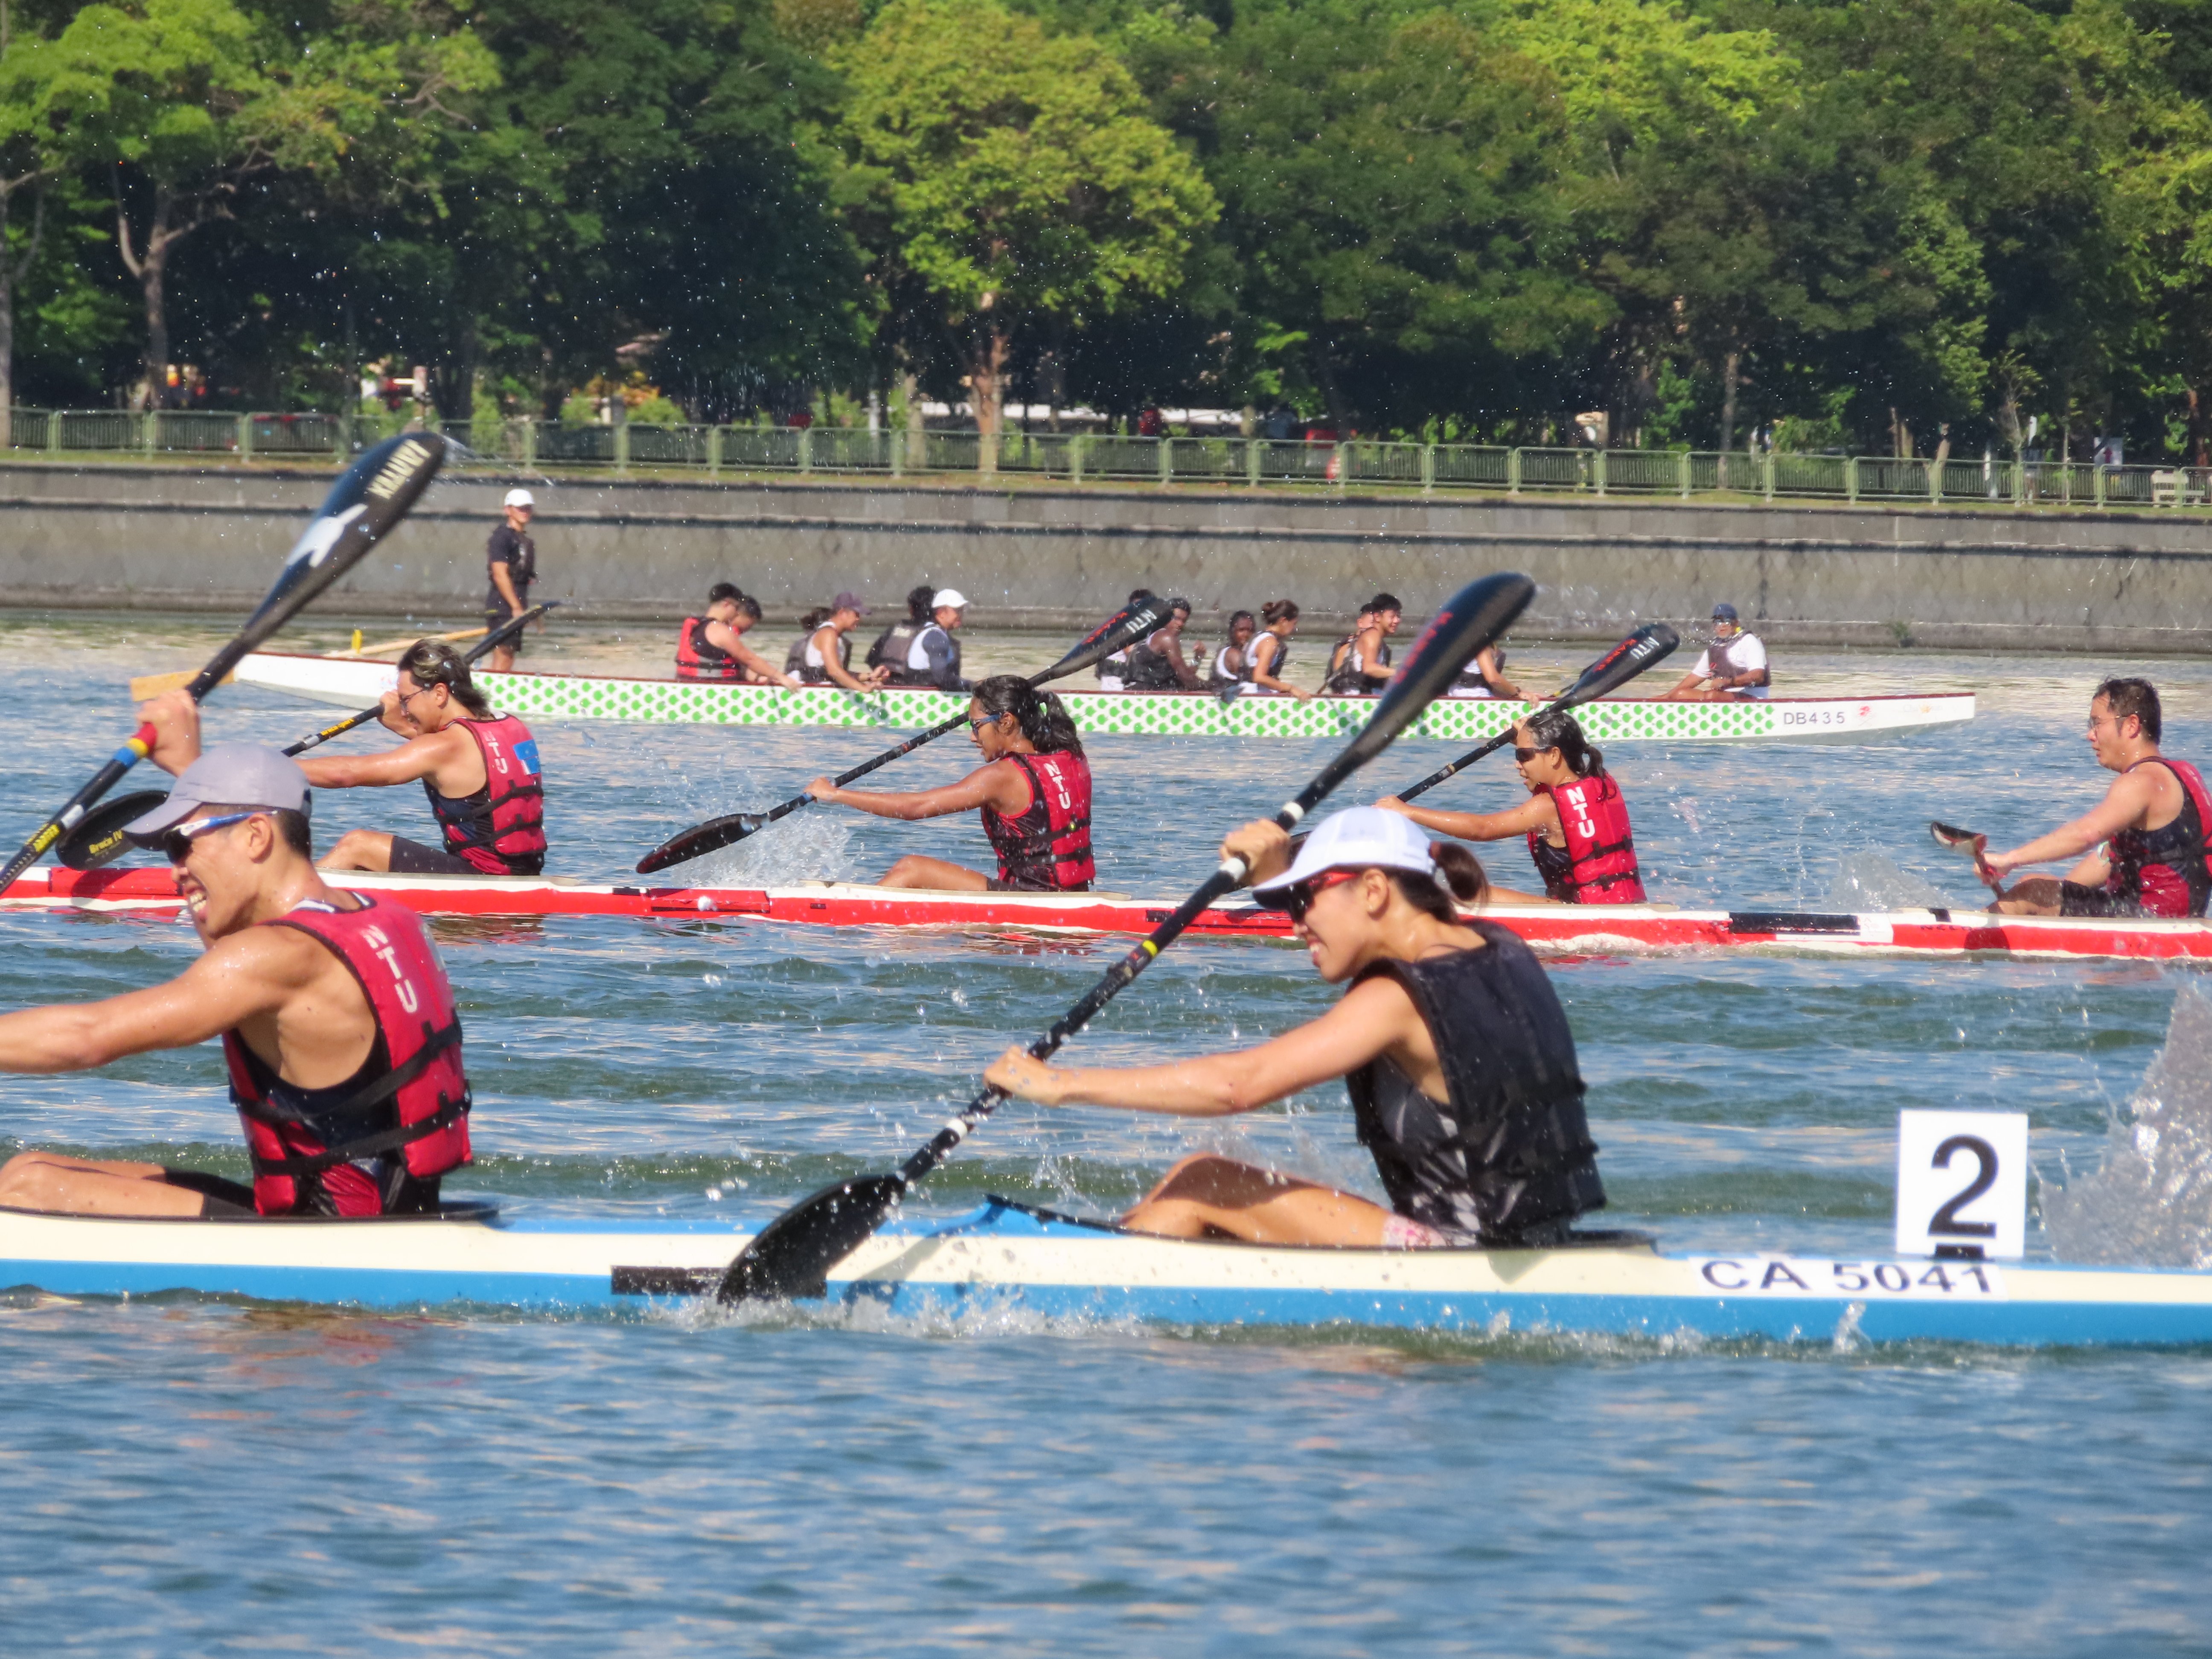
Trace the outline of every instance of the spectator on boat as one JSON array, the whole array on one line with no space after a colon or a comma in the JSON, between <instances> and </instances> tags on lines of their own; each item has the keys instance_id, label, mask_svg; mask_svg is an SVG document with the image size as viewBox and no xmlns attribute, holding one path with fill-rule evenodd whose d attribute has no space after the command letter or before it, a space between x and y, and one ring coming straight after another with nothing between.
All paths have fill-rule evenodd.
<instances>
[{"instance_id":1,"label":"spectator on boat","mask_svg":"<svg viewBox=\"0 0 2212 1659\"><path fill-rule=\"evenodd\" d=\"M502 504L503 522L492 531L487 546L489 586L483 614L487 632L497 629L530 608L529 590L538 576L534 541L528 532L534 515L534 497L528 489L518 488L507 491ZM511 672L525 629L493 648L490 672Z\"/></svg>"},{"instance_id":2,"label":"spectator on boat","mask_svg":"<svg viewBox=\"0 0 2212 1659\"><path fill-rule=\"evenodd\" d=\"M1224 696L1233 694L1250 679L1250 668L1246 653L1257 630L1257 620L1253 612L1242 610L1233 611L1229 620L1227 641L1212 655L1206 680L1207 689Z\"/></svg>"},{"instance_id":3,"label":"spectator on boat","mask_svg":"<svg viewBox=\"0 0 2212 1659\"><path fill-rule=\"evenodd\" d=\"M1170 601L1170 619L1161 629L1130 648L1127 682L1130 690L1157 692L1204 690L1204 684L1194 665L1185 659L1181 638L1193 612L1190 600L1176 597Z\"/></svg>"},{"instance_id":4,"label":"spectator on boat","mask_svg":"<svg viewBox=\"0 0 2212 1659\"><path fill-rule=\"evenodd\" d=\"M875 816L912 821L977 810L999 863L996 878L938 859L909 854L899 860L882 879L882 886L947 890L1085 891L1095 876L1091 836L1092 778L1076 728L1056 696L1041 692L1021 676L995 676L975 685L968 719L970 738L986 763L956 784L917 793L879 793L840 788L826 775L809 783L806 793L818 802L851 806Z\"/></svg>"},{"instance_id":5,"label":"spectator on boat","mask_svg":"<svg viewBox=\"0 0 2212 1659\"><path fill-rule=\"evenodd\" d=\"M712 587L703 615L684 618L675 652L678 679L798 686L797 677L786 674L744 643L743 635L763 619L759 601L726 581Z\"/></svg>"},{"instance_id":6,"label":"spectator on boat","mask_svg":"<svg viewBox=\"0 0 2212 1659\"><path fill-rule=\"evenodd\" d=\"M1390 678L1391 651L1387 639L1397 632L1402 623L1402 604L1394 594L1381 592L1364 605L1352 631L1338 643L1332 653L1330 669L1322 689L1334 696L1362 696L1376 694Z\"/></svg>"},{"instance_id":7,"label":"spectator on boat","mask_svg":"<svg viewBox=\"0 0 2212 1659\"><path fill-rule=\"evenodd\" d=\"M342 836L319 867L413 874L536 875L542 872L548 843L544 830L543 780L538 746L526 725L513 716L498 716L472 680L468 665L449 643L423 639L399 658L396 689L384 696L380 723L406 740L394 749L362 757L311 756L299 762L312 783L323 789L383 787L420 781L441 833L441 846L434 848L389 833L356 830Z\"/></svg>"},{"instance_id":8,"label":"spectator on boat","mask_svg":"<svg viewBox=\"0 0 2212 1659\"><path fill-rule=\"evenodd\" d=\"M969 690L969 684L961 675L961 646L954 636L963 623L969 600L957 590L945 587L931 597L931 620L915 635L903 664L892 666L888 683L894 685L930 687L956 694Z\"/></svg>"},{"instance_id":9,"label":"spectator on boat","mask_svg":"<svg viewBox=\"0 0 2212 1659\"><path fill-rule=\"evenodd\" d=\"M915 641L932 622L932 603L937 589L933 584L925 581L906 595L906 616L888 626L871 647L863 661L869 669L895 670L906 662Z\"/></svg>"},{"instance_id":10,"label":"spectator on boat","mask_svg":"<svg viewBox=\"0 0 2212 1659\"><path fill-rule=\"evenodd\" d=\"M1503 647L1495 646L1486 647L1469 660L1447 695L1456 699L1494 699L1516 702L1524 700L1521 688L1504 676L1505 653Z\"/></svg>"},{"instance_id":11,"label":"spectator on boat","mask_svg":"<svg viewBox=\"0 0 2212 1659\"><path fill-rule=\"evenodd\" d=\"M1660 700L1717 702L1765 701L1770 696L1771 677L1766 650L1760 638L1742 629L1735 606L1724 601L1713 608L1713 640L1688 673Z\"/></svg>"},{"instance_id":12,"label":"spectator on boat","mask_svg":"<svg viewBox=\"0 0 2212 1659\"><path fill-rule=\"evenodd\" d=\"M1306 701L1316 694L1291 685L1279 677L1288 662L1290 640L1297 630L1300 611L1296 603L1286 599L1268 601L1261 610L1262 628L1243 651L1248 670L1240 695L1285 695Z\"/></svg>"},{"instance_id":13,"label":"spectator on boat","mask_svg":"<svg viewBox=\"0 0 2212 1659\"><path fill-rule=\"evenodd\" d=\"M1493 842L1523 835L1544 888L1542 898L1492 888L1493 897L1532 903L1628 904L1645 902L1627 809L1620 788L1571 713L1546 708L1515 726L1515 760L1530 799L1517 808L1490 814L1444 811L1410 805L1393 796L1376 804L1436 833L1468 841Z\"/></svg>"},{"instance_id":14,"label":"spectator on boat","mask_svg":"<svg viewBox=\"0 0 2212 1659\"><path fill-rule=\"evenodd\" d=\"M2212 865L2208 865L2207 833L2212 827L2212 799L2196 766L2161 754L2162 709L2159 694L2148 680L2110 678L2097 687L2089 706L2087 738L2100 766L2118 775L2096 808L2059 830L2008 852L1978 854L1977 866L1997 896L1991 910L2018 915L2183 918L2205 915L2212 893ZM1997 878L2018 867L2081 857L2064 880L2037 876L2019 880L2008 892Z\"/></svg>"},{"instance_id":15,"label":"spectator on boat","mask_svg":"<svg viewBox=\"0 0 2212 1659\"><path fill-rule=\"evenodd\" d=\"M1222 853L1249 862L1259 902L1287 909L1322 980L1351 988L1326 1015L1255 1048L1136 1067L1051 1065L1010 1048L985 1075L993 1086L1048 1105L1085 1103L1182 1116L1222 1117L1249 1111L1341 1077L1360 1139L1373 1157L1389 1205L1209 1152L1185 1158L1121 1220L1131 1231L1180 1238L1228 1237L1258 1243L1362 1248L1533 1247L1561 1243L1577 1216L1605 1205L1572 1035L1557 994L1529 948L1501 926L1461 920L1454 902L1474 904L1484 892L1480 864L1462 847L1433 844L1404 817L1366 807L1332 815L1296 848L1273 822L1249 824L1225 838Z\"/></svg>"},{"instance_id":16,"label":"spectator on boat","mask_svg":"<svg viewBox=\"0 0 2212 1659\"><path fill-rule=\"evenodd\" d=\"M842 591L830 605L809 611L802 619L802 635L787 651L786 668L802 685L835 684L865 696L878 688L884 678L882 670L872 670L856 677L848 667L851 651L850 630L866 616L866 607L858 595Z\"/></svg>"},{"instance_id":17,"label":"spectator on boat","mask_svg":"<svg viewBox=\"0 0 2212 1659\"><path fill-rule=\"evenodd\" d=\"M312 862L308 778L301 766L271 748L237 743L199 750L198 705L179 691L141 708L157 732L152 758L179 778L167 801L126 826L131 841L165 852L204 954L170 982L94 1002L27 1009L0 1016L0 1072L46 1073L94 1069L137 1053L195 1047L219 1036L252 1161L253 1185L151 1163L26 1150L0 1167L0 1206L51 1213L127 1217L371 1216L436 1211L441 1176L469 1161L469 1090L452 988L421 921L398 902L328 887Z\"/></svg>"}]
</instances>

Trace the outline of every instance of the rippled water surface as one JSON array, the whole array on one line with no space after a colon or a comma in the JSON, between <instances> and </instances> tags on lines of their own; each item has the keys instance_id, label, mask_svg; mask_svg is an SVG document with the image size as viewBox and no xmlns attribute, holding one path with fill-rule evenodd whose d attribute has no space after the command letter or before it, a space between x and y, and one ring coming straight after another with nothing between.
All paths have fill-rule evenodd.
<instances>
[{"instance_id":1,"label":"rippled water surface","mask_svg":"<svg viewBox=\"0 0 2212 1659\"><path fill-rule=\"evenodd\" d=\"M195 1303L67 1303L21 1291L0 1304L0 1625L12 1648L136 1651L1418 1653L2204 1651L2209 1354L1999 1356L1967 1350L1736 1352L1689 1346L764 1321L387 1316ZM559 920L438 927L468 1024L481 1161L465 1183L537 1211L763 1214L823 1179L902 1156L1006 1042L1045 1025L1117 954L1117 946L698 923ZM1915 1105L2027 1109L2042 1170L2089 1167L2158 1048L2183 974L2135 965L1923 964L1702 957L1554 963L1580 1043L1615 1219L1686 1247L1885 1250L1896 1110ZM2112 664L1932 656L1782 657L1786 690L1977 690L1975 723L1875 748L1627 746L1615 753L1656 897L1817 908L1871 857L1966 905L1972 872L1925 841L1931 815L2020 840L2086 807L2102 787L2079 735L2088 686ZM778 799L878 745L866 734L544 724L556 872L609 876L685 823ZM1372 1191L1339 1091L1221 1128L1008 1107L932 1186L947 1210L996 1190L1095 1212L1127 1201L1182 1151L1212 1145ZM221 639L204 622L0 617L0 684L12 720L0 830L27 835L128 728L127 677L198 661ZM1322 744L1109 737L1095 744L1102 878L1121 891L1177 896L1202 877L1220 831L1291 794L1330 752ZM213 1048L137 1058L91 1076L0 1079L0 1136L242 1172ZM1178 946L1079 1042L1088 1058L1123 1061L1258 1039L1328 1005L1297 952L1250 941ZM178 971L196 947L177 923L0 915L0 1006L110 994ZM973 822L912 826L809 811L702 874L872 876L908 850L982 862ZM289 741L328 714L238 687L210 702L212 735ZM537 642L547 664L653 672L660 642L575 628ZM2204 755L2212 674L2193 661L2148 665L2168 692L2170 750ZM428 837L418 793L322 797L319 834L361 824ZM951 780L967 761L952 740L898 763L886 787ZM1018 637L970 646L982 667L1039 665L1065 642ZM1440 790L1443 805L1504 805L1516 788L1503 766ZM1395 788L1447 757L1426 744L1388 755L1364 782ZM1513 665L1541 683L1584 654L1532 646Z\"/></svg>"}]
</instances>

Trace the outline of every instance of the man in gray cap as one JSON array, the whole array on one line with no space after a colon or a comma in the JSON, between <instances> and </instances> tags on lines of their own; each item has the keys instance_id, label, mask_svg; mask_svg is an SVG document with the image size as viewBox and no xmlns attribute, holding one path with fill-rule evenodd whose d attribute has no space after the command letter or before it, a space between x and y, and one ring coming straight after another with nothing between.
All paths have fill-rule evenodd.
<instances>
[{"instance_id":1,"label":"man in gray cap","mask_svg":"<svg viewBox=\"0 0 2212 1659\"><path fill-rule=\"evenodd\" d=\"M1771 678L1765 648L1758 636L1742 629L1735 606L1724 601L1713 608L1713 640L1687 675L1665 695L1662 700L1711 702L1765 701L1770 695Z\"/></svg>"},{"instance_id":2,"label":"man in gray cap","mask_svg":"<svg viewBox=\"0 0 2212 1659\"><path fill-rule=\"evenodd\" d=\"M47 1073L95 1068L134 1054L195 1046L219 1035L253 1163L253 1186L154 1164L26 1151L0 1167L0 1206L50 1212L168 1218L297 1214L366 1216L435 1209L440 1176L468 1160L468 1096L451 987L419 921L404 907L326 886L312 863L307 778L294 761L264 745L215 745L185 767L167 803L127 826L132 840L165 851L205 953L171 982L96 1002L33 1008L0 1015L0 1072ZM198 730L158 703L141 710L157 726L155 761L174 771Z\"/></svg>"}]
</instances>

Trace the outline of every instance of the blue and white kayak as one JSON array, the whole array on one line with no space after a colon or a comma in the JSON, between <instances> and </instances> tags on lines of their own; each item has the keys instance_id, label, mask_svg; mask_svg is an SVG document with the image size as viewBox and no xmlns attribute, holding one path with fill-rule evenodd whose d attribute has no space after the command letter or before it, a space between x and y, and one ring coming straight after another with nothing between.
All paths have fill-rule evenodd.
<instances>
[{"instance_id":1,"label":"blue and white kayak","mask_svg":"<svg viewBox=\"0 0 2212 1659\"><path fill-rule=\"evenodd\" d=\"M896 1219L830 1275L830 1300L924 1316L996 1312L1189 1328L1286 1328L1757 1340L1807 1343L1927 1341L2015 1346L2166 1346L2212 1344L2212 1273L1948 1261L1662 1253L1638 1234L1595 1234L1574 1246L1516 1251L1320 1249L1162 1240L994 1201L954 1220ZM737 1222L504 1218L490 1205L455 1204L438 1217L371 1220L135 1220L0 1212L0 1286L103 1297L176 1293L393 1309L470 1304L551 1311L638 1310L674 1298L708 1294L750 1233Z\"/></svg>"}]
</instances>

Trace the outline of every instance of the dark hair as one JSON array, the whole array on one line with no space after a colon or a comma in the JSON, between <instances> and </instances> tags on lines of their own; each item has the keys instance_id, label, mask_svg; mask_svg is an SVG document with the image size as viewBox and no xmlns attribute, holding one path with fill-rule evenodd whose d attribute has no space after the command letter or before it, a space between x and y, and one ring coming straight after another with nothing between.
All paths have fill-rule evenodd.
<instances>
[{"instance_id":1,"label":"dark hair","mask_svg":"<svg viewBox=\"0 0 2212 1659\"><path fill-rule=\"evenodd\" d=\"M423 638L407 650L399 659L396 668L422 687L444 684L474 719L488 719L493 712L488 701L474 685L467 661L449 642Z\"/></svg>"},{"instance_id":2,"label":"dark hair","mask_svg":"<svg viewBox=\"0 0 2212 1659\"><path fill-rule=\"evenodd\" d=\"M988 677L975 684L971 694L975 703L992 719L1012 714L1023 733L1040 753L1069 752L1081 757L1084 752L1078 731L1057 696L1041 692L1018 674Z\"/></svg>"},{"instance_id":3,"label":"dark hair","mask_svg":"<svg viewBox=\"0 0 2212 1659\"><path fill-rule=\"evenodd\" d=\"M1227 632L1232 635L1240 622L1254 623L1256 630L1257 623L1253 612L1247 610L1238 610L1231 612L1227 623Z\"/></svg>"},{"instance_id":4,"label":"dark hair","mask_svg":"<svg viewBox=\"0 0 2212 1659\"><path fill-rule=\"evenodd\" d=\"M1285 599L1268 601L1262 606L1261 614L1269 627L1284 619L1297 621L1301 615L1300 609L1294 601Z\"/></svg>"},{"instance_id":5,"label":"dark hair","mask_svg":"<svg viewBox=\"0 0 2212 1659\"><path fill-rule=\"evenodd\" d=\"M763 609L757 598L740 592L735 595L735 605L739 613L749 617L756 623L763 618Z\"/></svg>"},{"instance_id":6,"label":"dark hair","mask_svg":"<svg viewBox=\"0 0 2212 1659\"><path fill-rule=\"evenodd\" d=\"M312 827L307 813L300 811L240 804L212 806L209 817L226 816L233 814L260 814L269 816L276 825L281 839L295 853L308 858L313 856Z\"/></svg>"},{"instance_id":7,"label":"dark hair","mask_svg":"<svg viewBox=\"0 0 2212 1659\"><path fill-rule=\"evenodd\" d=\"M930 620L933 613L932 601L938 589L933 583L926 581L920 586L909 591L905 601L910 621L915 623L925 623Z\"/></svg>"},{"instance_id":8,"label":"dark hair","mask_svg":"<svg viewBox=\"0 0 2212 1659\"><path fill-rule=\"evenodd\" d=\"M1156 597L1151 588L1142 586L1131 592L1126 603L1129 605L1133 605Z\"/></svg>"},{"instance_id":9,"label":"dark hair","mask_svg":"<svg viewBox=\"0 0 2212 1659\"><path fill-rule=\"evenodd\" d=\"M1558 749L1570 770L1578 777L1605 777L1601 751L1589 743L1577 720L1563 708L1547 708L1531 714L1526 721L1534 746L1540 750Z\"/></svg>"},{"instance_id":10,"label":"dark hair","mask_svg":"<svg viewBox=\"0 0 2212 1659\"><path fill-rule=\"evenodd\" d=\"M1480 902L1488 890L1487 878L1477 857L1463 845L1449 842L1432 842L1429 849L1443 878L1443 883L1425 875L1395 869L1389 873L1408 903L1441 921L1455 924L1460 919L1455 904L1472 906Z\"/></svg>"},{"instance_id":11,"label":"dark hair","mask_svg":"<svg viewBox=\"0 0 2212 1659\"><path fill-rule=\"evenodd\" d=\"M1194 611L1193 604L1188 599L1178 596L1170 599L1168 603L1168 608L1170 615L1178 611L1184 612L1188 616Z\"/></svg>"},{"instance_id":12,"label":"dark hair","mask_svg":"<svg viewBox=\"0 0 2212 1659\"><path fill-rule=\"evenodd\" d=\"M708 597L708 606L726 601L741 601L744 597L741 590L735 585L726 582L714 584L710 589Z\"/></svg>"},{"instance_id":13,"label":"dark hair","mask_svg":"<svg viewBox=\"0 0 2212 1659\"><path fill-rule=\"evenodd\" d=\"M1385 611L1397 611L1402 613L1404 607L1397 597L1385 591L1376 594L1368 601L1364 608L1367 613L1371 614Z\"/></svg>"},{"instance_id":14,"label":"dark hair","mask_svg":"<svg viewBox=\"0 0 2212 1659\"><path fill-rule=\"evenodd\" d=\"M817 606L805 612L800 620L800 624L809 636L817 630L836 613L833 608L827 606Z\"/></svg>"},{"instance_id":15,"label":"dark hair","mask_svg":"<svg viewBox=\"0 0 2212 1659\"><path fill-rule=\"evenodd\" d=\"M2112 678L2102 682L2093 694L2093 700L2104 697L2116 724L2131 715L2139 720L2142 732L2154 744L2160 740L2162 731L2162 708L2158 692L2149 681L2138 678Z\"/></svg>"}]
</instances>

